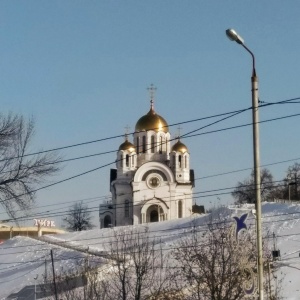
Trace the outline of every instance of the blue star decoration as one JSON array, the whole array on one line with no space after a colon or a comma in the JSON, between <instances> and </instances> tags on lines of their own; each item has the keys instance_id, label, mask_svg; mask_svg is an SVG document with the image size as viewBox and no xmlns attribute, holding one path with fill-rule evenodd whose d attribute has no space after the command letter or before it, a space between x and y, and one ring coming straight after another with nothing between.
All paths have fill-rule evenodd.
<instances>
[{"instance_id":1,"label":"blue star decoration","mask_svg":"<svg viewBox=\"0 0 300 300\"><path fill-rule=\"evenodd\" d=\"M247 229L247 224L246 226L245 222L248 216L248 213L244 214L239 218L240 217L232 217L235 219L236 223L236 239L238 238L238 234L241 230L246 229Z\"/></svg>"}]
</instances>

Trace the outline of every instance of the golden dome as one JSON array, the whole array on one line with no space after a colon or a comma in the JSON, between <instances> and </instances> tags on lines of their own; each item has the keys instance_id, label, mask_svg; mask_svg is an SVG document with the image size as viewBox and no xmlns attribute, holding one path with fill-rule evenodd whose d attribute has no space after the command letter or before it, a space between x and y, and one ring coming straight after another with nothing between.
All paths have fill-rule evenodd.
<instances>
[{"instance_id":1,"label":"golden dome","mask_svg":"<svg viewBox=\"0 0 300 300\"><path fill-rule=\"evenodd\" d=\"M188 150L188 149L179 139L173 146L171 150L171 151L180 152L183 154L189 151Z\"/></svg>"},{"instance_id":2,"label":"golden dome","mask_svg":"<svg viewBox=\"0 0 300 300\"><path fill-rule=\"evenodd\" d=\"M135 146L126 139L125 142L122 143L119 148L119 152L121 150L125 151L123 150L129 150L127 151L131 152L135 151Z\"/></svg>"},{"instance_id":3,"label":"golden dome","mask_svg":"<svg viewBox=\"0 0 300 300\"><path fill-rule=\"evenodd\" d=\"M145 115L140 118L136 124L135 129L136 132L143 131L153 130L157 132L162 131L166 133L168 132L168 125L165 119L159 115L154 111L153 107L151 107L150 111Z\"/></svg>"}]
</instances>

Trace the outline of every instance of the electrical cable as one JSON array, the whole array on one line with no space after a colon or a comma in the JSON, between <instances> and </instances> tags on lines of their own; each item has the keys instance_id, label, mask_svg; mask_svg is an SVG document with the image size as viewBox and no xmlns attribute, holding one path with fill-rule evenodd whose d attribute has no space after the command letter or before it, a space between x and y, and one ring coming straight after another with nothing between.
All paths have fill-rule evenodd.
<instances>
[{"instance_id":1,"label":"electrical cable","mask_svg":"<svg viewBox=\"0 0 300 300\"><path fill-rule=\"evenodd\" d=\"M45 189L64 182L74 179L93 172L113 164L117 161L114 161L109 163L102 165L98 167L72 176L58 181L41 187L26 193L21 194L16 197L20 197L25 195L34 193L40 190ZM249 124L240 125L226 128L202 133L194 134L186 137L192 137L206 134L218 132L226 130L238 128L252 125L252 123L247 123ZM299 116L300 114L300 113L298 114L294 114L282 117L275 118L262 121L258 122L261 123L269 122L292 117ZM8 201L14 199L14 197L13 197L1 200L1 202Z\"/></svg>"},{"instance_id":2,"label":"electrical cable","mask_svg":"<svg viewBox=\"0 0 300 300\"><path fill-rule=\"evenodd\" d=\"M117 135L98 139L79 143L54 148L36 152L25 154L21 157L25 157L44 153L61 150L89 144L100 142L117 138L125 136L122 133L121 135ZM224 113L221 113L209 116L198 118L180 122L175 123L168 125L168 127L172 127L174 126L196 122L213 118L218 117L224 116L230 114L234 114L234 115L247 110L251 109L252 108L248 108L244 109L236 110ZM288 103L292 101L299 100L300 100L300 97L294 97L296 98L292 98L275 102L270 102L263 104L259 105L260 108L266 107L268 106ZM13 159L20 158L20 156L16 156L14 157L9 158L2 160L0 160L0 162L9 159ZM131 132L130 135L134 134L136 132ZM154 128L153 130L157 129L158 128Z\"/></svg>"},{"instance_id":3,"label":"electrical cable","mask_svg":"<svg viewBox=\"0 0 300 300\"><path fill-rule=\"evenodd\" d=\"M249 167L247 168L239 169L221 173L209 175L201 177L196 178L194 179L195 181L198 180L210 178L220 176L226 175L230 174L244 171L253 169L253 167ZM61 202L58 204L54 204L44 205L36 207L37 208L61 205L68 203L70 203L84 201L86 202L86 200L91 199L98 199L111 197L108 195L104 195L102 196L94 197L90 198L78 199L69 201ZM294 161L296 161L300 159L300 157L298 157L296 158L290 159L261 165L260 167L265 167L280 164L289 162ZM98 200L93 200L91 201L87 201L88 202L93 202ZM0 215L2 214L6 214L6 212L1 212ZM24 211L22 210L18 210L15 212ZM198 193L199 192L194 192L194 194Z\"/></svg>"}]
</instances>

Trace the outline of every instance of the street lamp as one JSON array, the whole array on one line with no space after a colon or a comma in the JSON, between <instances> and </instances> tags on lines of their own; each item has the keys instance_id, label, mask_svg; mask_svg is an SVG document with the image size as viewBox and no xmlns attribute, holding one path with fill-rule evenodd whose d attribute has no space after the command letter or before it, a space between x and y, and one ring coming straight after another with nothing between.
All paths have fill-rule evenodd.
<instances>
[{"instance_id":1,"label":"street lamp","mask_svg":"<svg viewBox=\"0 0 300 300\"><path fill-rule=\"evenodd\" d=\"M263 268L262 245L261 210L261 200L260 177L260 165L259 142L259 126L258 103L258 77L256 76L255 63L255 59L254 55L249 48L245 46L243 38L238 35L235 30L231 29L227 29L226 34L230 40L235 41L246 49L247 52L249 52L252 58L252 74L251 78L252 98L252 115L253 137L253 145L254 167L255 190L256 208L256 224L257 246L258 261L257 263L258 281L259 299L263 300Z\"/></svg>"}]
</instances>

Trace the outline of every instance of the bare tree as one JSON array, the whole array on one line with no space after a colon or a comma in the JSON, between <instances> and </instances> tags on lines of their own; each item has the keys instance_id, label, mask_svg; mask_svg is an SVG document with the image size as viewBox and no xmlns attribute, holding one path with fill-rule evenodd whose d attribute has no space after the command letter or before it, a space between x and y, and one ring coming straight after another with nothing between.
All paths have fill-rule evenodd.
<instances>
[{"instance_id":1,"label":"bare tree","mask_svg":"<svg viewBox=\"0 0 300 300\"><path fill-rule=\"evenodd\" d=\"M126 300L167 299L166 297L162 298L162 295L169 293L171 286L167 267L168 259L163 253L159 246L155 245L160 243L154 238L151 239L147 227L143 232L136 230L128 228L114 231L114 237L110 244L108 251L109 257L114 263L109 275L109 279L105 281L106 290L110 291L108 297L109 300L119 299Z\"/></svg>"},{"instance_id":2,"label":"bare tree","mask_svg":"<svg viewBox=\"0 0 300 300\"><path fill-rule=\"evenodd\" d=\"M91 229L96 226L94 226L91 221L92 219L91 213L89 210L87 205L84 205L82 201L75 203L69 210L67 216L63 221L67 224L67 229L71 230L72 231L81 231Z\"/></svg>"},{"instance_id":3,"label":"bare tree","mask_svg":"<svg viewBox=\"0 0 300 300\"><path fill-rule=\"evenodd\" d=\"M233 226L224 221L213 222L209 221L207 232L194 227L190 233L186 231L174 249L171 256L162 247L161 241L149 234L147 226L145 229L129 227L119 228L112 230L113 237L103 254L107 260L105 265L95 258L90 257L91 260L79 261L76 271L71 273L65 272L57 275L57 288L60 299L69 300L67 299L112 300L118 299L127 300L211 300L239 300L245 298L245 292L255 298L256 284L256 240L251 231L237 233ZM265 288L270 300L280 299L276 294L276 286L273 282L275 269L268 246L264 242L265 280ZM48 288L47 299L53 299L53 286L51 276L47 276L50 284L43 286Z\"/></svg>"},{"instance_id":4,"label":"bare tree","mask_svg":"<svg viewBox=\"0 0 300 300\"><path fill-rule=\"evenodd\" d=\"M55 174L59 171L58 162L58 156L52 153L48 153L29 155L29 147L34 131L34 124L33 120L25 121L23 117L18 115L9 114L8 116L0 115L0 202L10 217L16 218L18 209L22 212L28 210L34 202L35 191L40 184L48 177Z\"/></svg>"},{"instance_id":5,"label":"bare tree","mask_svg":"<svg viewBox=\"0 0 300 300\"><path fill-rule=\"evenodd\" d=\"M106 300L107 298L108 291L105 290L105 285L103 285L102 281L105 277L103 273L107 274L102 271L99 265L100 261L98 256L90 259L94 260L90 266L88 255L85 259L79 259L76 265L71 268L66 269L62 268L60 270L56 275L56 289L54 286L52 272L44 276L44 280L41 281L39 285L39 296L43 297L43 299L51 300L55 300L55 290L59 296L59 299L64 300Z\"/></svg>"},{"instance_id":6,"label":"bare tree","mask_svg":"<svg viewBox=\"0 0 300 300\"><path fill-rule=\"evenodd\" d=\"M192 300L231 300L244 299L246 294L254 296L256 289L256 265L257 261L256 252L256 242L255 237L251 231L244 231L239 233L238 239L234 227L227 222L223 221L213 222L208 223L208 230L205 232L196 228L192 232L181 239L173 253L176 260L178 269L178 279L177 284L181 291L183 291L181 299ZM266 262L270 260L270 252L264 244L264 257ZM270 282L265 282L266 291L270 286ZM268 294L271 295L271 287ZM272 295L273 299L278 299ZM265 272L268 272L266 267Z\"/></svg>"},{"instance_id":7,"label":"bare tree","mask_svg":"<svg viewBox=\"0 0 300 300\"><path fill-rule=\"evenodd\" d=\"M273 188L272 197L275 199L296 200L300 200L300 183L299 185L300 177L300 164L296 162L292 165L288 167L285 178L280 182Z\"/></svg>"},{"instance_id":8,"label":"bare tree","mask_svg":"<svg viewBox=\"0 0 300 300\"><path fill-rule=\"evenodd\" d=\"M255 203L255 191L254 172L252 171L250 178L248 178L242 182L238 182L237 186L236 187L232 193L232 195L236 201L236 203ZM262 201L267 201L272 199L276 189L276 187L273 182L273 176L268 169L262 169L261 172L261 193Z\"/></svg>"},{"instance_id":9,"label":"bare tree","mask_svg":"<svg viewBox=\"0 0 300 300\"><path fill-rule=\"evenodd\" d=\"M150 237L147 229L140 231L129 228L114 231L114 236L110 242L106 254L104 255L107 260L105 265L98 265L97 260L91 257L90 262L79 260L76 268L70 272L70 270L62 271L56 275L57 289L60 299L67 300L87 299L90 300L114 300L118 299L127 300L165 300L170 299L177 300L182 299L172 292L171 286L173 286L169 276L168 257L164 255L160 246L155 246L161 242ZM47 282L41 283L40 287L43 292L43 296L50 300L54 298L54 289L52 276L48 273Z\"/></svg>"},{"instance_id":10,"label":"bare tree","mask_svg":"<svg viewBox=\"0 0 300 300\"><path fill-rule=\"evenodd\" d=\"M293 165L288 167L287 171L287 175L285 180L287 184L286 187L285 192L286 198L290 197L288 198L295 200L299 200L300 198L300 186L299 182L300 178L300 164L298 163L294 163ZM291 187L288 185L292 185Z\"/></svg>"}]
</instances>

